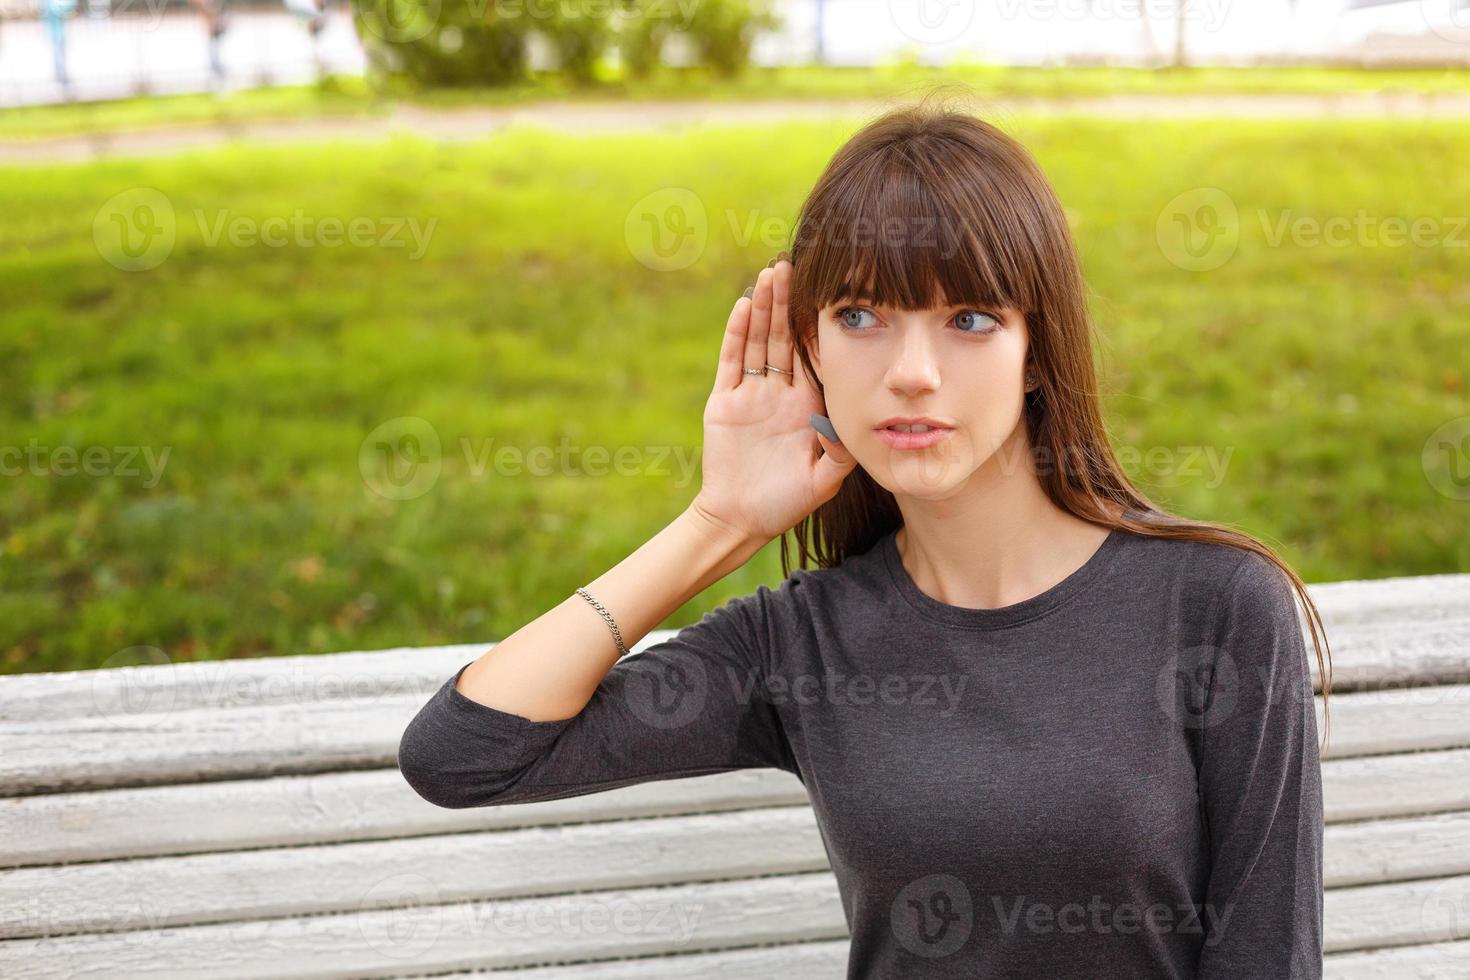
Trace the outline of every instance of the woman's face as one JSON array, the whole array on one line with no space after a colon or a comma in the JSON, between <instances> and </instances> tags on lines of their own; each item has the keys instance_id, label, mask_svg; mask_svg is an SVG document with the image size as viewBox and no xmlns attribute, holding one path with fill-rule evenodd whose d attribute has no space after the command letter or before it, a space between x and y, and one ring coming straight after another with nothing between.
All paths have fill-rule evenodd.
<instances>
[{"instance_id":1,"label":"woman's face","mask_svg":"<svg viewBox=\"0 0 1470 980\"><path fill-rule=\"evenodd\" d=\"M844 445L878 484L896 494L940 500L962 490L983 466L986 474L1008 475L1024 462L1024 372L1029 339L1023 313L1015 308L954 306L902 312L860 299L831 304L818 311L817 349L811 353L823 384L827 412ZM885 423L896 417L930 417L948 428L926 445L914 445L924 438L885 431Z\"/></svg>"}]
</instances>

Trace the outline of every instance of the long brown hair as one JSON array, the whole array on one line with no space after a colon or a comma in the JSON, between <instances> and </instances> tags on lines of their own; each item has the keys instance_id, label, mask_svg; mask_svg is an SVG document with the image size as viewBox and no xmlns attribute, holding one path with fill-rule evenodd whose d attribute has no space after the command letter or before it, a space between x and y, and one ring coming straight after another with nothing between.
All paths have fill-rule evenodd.
<instances>
[{"instance_id":1,"label":"long brown hair","mask_svg":"<svg viewBox=\"0 0 1470 980\"><path fill-rule=\"evenodd\" d=\"M1038 468L1039 482L1056 506L1086 521L1144 536L1227 545L1260 555L1284 572L1305 606L1317 660L1325 716L1331 686L1330 655L1320 614L1296 571L1262 542L1227 525L1186 519L1160 509L1131 483L1115 459L1100 411L1093 356L1092 325L1079 258L1062 205L1038 164L1016 140L976 116L926 99L885 112L849 139L834 155L802 207L790 251L793 267L789 312L795 350L818 391L823 389L809 354L819 309L862 288L879 305L915 311L951 303L1015 307L1025 313L1031 365L1040 385L1025 395L1024 417L1032 455L1062 464ZM903 523L896 499L859 465L850 473L836 495L793 528L801 568L835 566L850 555L861 554ZM780 536L783 578L792 570L786 535Z\"/></svg>"}]
</instances>

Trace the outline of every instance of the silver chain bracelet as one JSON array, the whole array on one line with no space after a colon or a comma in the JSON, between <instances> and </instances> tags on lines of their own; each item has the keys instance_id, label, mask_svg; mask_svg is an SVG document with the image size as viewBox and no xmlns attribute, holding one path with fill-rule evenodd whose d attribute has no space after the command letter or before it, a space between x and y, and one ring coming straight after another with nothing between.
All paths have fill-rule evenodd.
<instances>
[{"instance_id":1,"label":"silver chain bracelet","mask_svg":"<svg viewBox=\"0 0 1470 980\"><path fill-rule=\"evenodd\" d=\"M616 643L620 659L629 652L625 646L619 629L614 619L605 607L588 593L586 589L579 587L576 592L588 601L599 613L607 623L611 630Z\"/></svg>"}]
</instances>

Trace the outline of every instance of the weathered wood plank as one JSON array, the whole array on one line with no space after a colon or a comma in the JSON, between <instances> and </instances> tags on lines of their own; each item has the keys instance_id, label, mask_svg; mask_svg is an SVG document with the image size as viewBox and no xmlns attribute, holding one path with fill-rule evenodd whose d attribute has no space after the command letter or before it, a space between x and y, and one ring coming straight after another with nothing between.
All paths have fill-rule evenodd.
<instances>
[{"instance_id":1,"label":"weathered wood plank","mask_svg":"<svg viewBox=\"0 0 1470 980\"><path fill-rule=\"evenodd\" d=\"M45 795L0 800L0 839L8 842L1 858L11 867L410 836L801 804L809 800L805 789L793 774L773 769L757 769L641 784L598 794L516 806L449 810L428 805L408 788L395 768ZM1470 809L1470 748L1327 760L1322 767L1325 816L1329 823Z\"/></svg>"},{"instance_id":2,"label":"weathered wood plank","mask_svg":"<svg viewBox=\"0 0 1470 980\"><path fill-rule=\"evenodd\" d=\"M1332 699L1332 729L1322 759L1342 758L1470 746L1470 684L1461 684L1343 694L1334 693ZM1319 735L1324 734L1323 701L1320 695L1314 699Z\"/></svg>"},{"instance_id":3,"label":"weathered wood plank","mask_svg":"<svg viewBox=\"0 0 1470 980\"><path fill-rule=\"evenodd\" d=\"M1327 637L1333 660L1333 693L1440 684L1470 683L1470 613L1455 617L1432 620L1389 619L1327 626ZM1305 618L1300 616L1315 691L1321 692L1321 681ZM1470 609L1470 595L1460 600L1462 610Z\"/></svg>"},{"instance_id":4,"label":"weathered wood plank","mask_svg":"<svg viewBox=\"0 0 1470 980\"><path fill-rule=\"evenodd\" d=\"M1326 760L1321 764L1325 819L1330 822L1392 817L1470 809L1470 748Z\"/></svg>"},{"instance_id":5,"label":"weathered wood plank","mask_svg":"<svg viewBox=\"0 0 1470 980\"><path fill-rule=\"evenodd\" d=\"M829 872L528 899L438 904L435 884L410 870L385 869L384 879L356 910L339 915L294 917L127 932L0 941L0 976L25 976L31 980L58 980L86 975L147 976L154 980L258 978L348 978L536 965L590 959L688 953L749 945L843 939L848 936L834 877Z\"/></svg>"},{"instance_id":6,"label":"weathered wood plank","mask_svg":"<svg viewBox=\"0 0 1470 980\"><path fill-rule=\"evenodd\" d=\"M1461 912L1470 896L1470 875L1455 876L1327 890L1324 895L1324 952L1363 950L1400 945L1424 945L1470 939L1470 919Z\"/></svg>"},{"instance_id":7,"label":"weathered wood plank","mask_svg":"<svg viewBox=\"0 0 1470 980\"><path fill-rule=\"evenodd\" d=\"M1463 980L1470 975L1470 941L1386 948L1372 951L1329 955L1324 957L1324 980Z\"/></svg>"},{"instance_id":8,"label":"weathered wood plank","mask_svg":"<svg viewBox=\"0 0 1470 980\"><path fill-rule=\"evenodd\" d=\"M850 944L844 939L678 956L628 959L501 971L440 975L434 980L471 980L488 977L498 980L690 980L770 980L773 976L786 980L840 980L845 977Z\"/></svg>"},{"instance_id":9,"label":"weathered wood plank","mask_svg":"<svg viewBox=\"0 0 1470 980\"><path fill-rule=\"evenodd\" d=\"M1446 814L1329 825L1324 832L1324 882L1327 888L1345 887L1470 873L1470 811Z\"/></svg>"},{"instance_id":10,"label":"weathered wood plank","mask_svg":"<svg viewBox=\"0 0 1470 980\"><path fill-rule=\"evenodd\" d=\"M370 701L427 697L460 666L495 645L487 642L434 647L221 661L164 663L96 670L39 673L0 678L0 722L53 721L69 717L109 717L211 708L246 708L333 700ZM1470 683L1470 573L1309 584L1308 590L1321 611L1334 656L1334 691L1370 689L1414 683ZM675 635L677 629L651 631L632 649L636 652Z\"/></svg>"},{"instance_id":11,"label":"weathered wood plank","mask_svg":"<svg viewBox=\"0 0 1470 980\"><path fill-rule=\"evenodd\" d=\"M0 975L55 978L96 973L146 973L153 977L346 977L376 972L395 974L536 965L839 938L847 936L835 880L829 872L528 899L435 904L441 896L434 883L412 871L387 875L354 911L338 915L276 918L142 931L0 940ZM1470 875L1327 891L1324 944L1326 953L1470 940L1470 922L1456 913L1470 889Z\"/></svg>"},{"instance_id":12,"label":"weathered wood plank","mask_svg":"<svg viewBox=\"0 0 1470 980\"><path fill-rule=\"evenodd\" d=\"M761 807L809 804L808 792L795 775L778 769L753 769L640 784L595 794L527 804L461 809L437 808L418 797L395 768L58 794L0 799L0 867L10 867L316 844L657 816L686 815Z\"/></svg>"},{"instance_id":13,"label":"weathered wood plank","mask_svg":"<svg viewBox=\"0 0 1470 980\"><path fill-rule=\"evenodd\" d=\"M0 871L0 939L27 937L42 925L52 935L162 927L351 910L382 881L384 868L410 868L435 885L439 901L466 901L822 870L830 866L812 809L804 805L682 817L666 817L480 833L461 833L388 840L90 863ZM1327 889L1470 873L1470 812L1328 826L1324 844L1324 878Z\"/></svg>"},{"instance_id":14,"label":"weathered wood plank","mask_svg":"<svg viewBox=\"0 0 1470 980\"><path fill-rule=\"evenodd\" d=\"M386 767L395 765L399 736L423 702L416 698L362 702L330 701L249 708L130 715L101 726L88 719L0 723L0 786L10 795ZM1333 695L1334 726L1325 759L1421 750L1470 747L1470 684L1466 684ZM1320 731L1321 699L1316 699Z\"/></svg>"},{"instance_id":15,"label":"weathered wood plank","mask_svg":"<svg viewBox=\"0 0 1470 980\"><path fill-rule=\"evenodd\" d=\"M432 903L528 897L578 891L594 891L824 870L829 866L812 809L802 805L687 817L668 817L486 833L465 833L382 841L129 860L0 871L0 938L148 929L352 910L402 868L433 890Z\"/></svg>"},{"instance_id":16,"label":"weathered wood plank","mask_svg":"<svg viewBox=\"0 0 1470 980\"><path fill-rule=\"evenodd\" d=\"M688 977L717 977L721 980L763 980L774 975L795 980L837 980L845 975L849 952L846 940L678 957L645 958L507 971L490 971L489 976L515 980L684 980ZM1324 980L1463 980L1470 975L1470 941L1390 948L1366 952L1324 955ZM486 973L455 973L436 980L471 980Z\"/></svg>"}]
</instances>

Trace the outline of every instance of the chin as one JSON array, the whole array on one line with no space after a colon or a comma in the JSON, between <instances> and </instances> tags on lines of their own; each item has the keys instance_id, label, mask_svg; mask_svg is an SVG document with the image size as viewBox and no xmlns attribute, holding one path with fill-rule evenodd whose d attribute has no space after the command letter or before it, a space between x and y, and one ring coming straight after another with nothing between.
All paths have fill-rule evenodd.
<instances>
[{"instance_id":1,"label":"chin","mask_svg":"<svg viewBox=\"0 0 1470 980\"><path fill-rule=\"evenodd\" d=\"M960 494L965 489L976 469L976 462L968 452L941 454L927 452L898 453L885 446L878 446L870 459L858 459L866 472L882 487L895 495L919 499L942 500Z\"/></svg>"}]
</instances>

